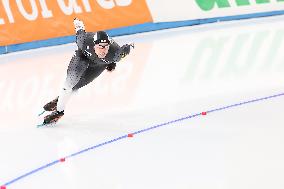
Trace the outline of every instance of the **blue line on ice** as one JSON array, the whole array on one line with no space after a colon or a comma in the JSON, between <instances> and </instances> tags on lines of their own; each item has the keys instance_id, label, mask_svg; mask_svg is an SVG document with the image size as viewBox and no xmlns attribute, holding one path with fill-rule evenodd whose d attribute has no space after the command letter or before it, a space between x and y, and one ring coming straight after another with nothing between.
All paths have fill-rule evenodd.
<instances>
[{"instance_id":1,"label":"blue line on ice","mask_svg":"<svg viewBox=\"0 0 284 189\"><path fill-rule=\"evenodd\" d=\"M231 108L248 104L252 103L266 100L282 96L284 96L284 93L280 93L278 94L277 94L265 97L259 98L253 100L245 101L238 103L230 105L225 106L218 108L206 111L207 114ZM24 174L0 186L7 186L12 184L27 177L40 171L55 165L61 162L60 159L49 163L31 171ZM131 133L131 134L135 135L164 126L172 124L189 119L202 115L202 113L199 113L195 114L184 117L178 119L163 123L150 127ZM99 144L98 144L82 150L69 155L63 158L66 159L71 158L75 156L77 156L81 154L108 144L121 140L128 137L128 134L127 134Z\"/></svg>"}]
</instances>

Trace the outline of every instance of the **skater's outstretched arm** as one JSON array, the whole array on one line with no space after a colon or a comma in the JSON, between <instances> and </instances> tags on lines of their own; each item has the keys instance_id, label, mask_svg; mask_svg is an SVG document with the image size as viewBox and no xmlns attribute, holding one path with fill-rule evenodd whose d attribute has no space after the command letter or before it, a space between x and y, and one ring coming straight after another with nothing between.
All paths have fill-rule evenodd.
<instances>
[{"instance_id":1,"label":"skater's outstretched arm","mask_svg":"<svg viewBox=\"0 0 284 189\"><path fill-rule=\"evenodd\" d=\"M75 18L73 22L75 28L76 34L76 43L78 47L78 48L82 50L83 48L86 36L84 35L86 35L84 23L80 20L76 18Z\"/></svg>"},{"instance_id":2,"label":"skater's outstretched arm","mask_svg":"<svg viewBox=\"0 0 284 189\"><path fill-rule=\"evenodd\" d=\"M131 48L134 48L134 44L132 43L130 44L124 44L123 46L119 47L119 48L115 54L114 58L114 62L119 62L120 60L128 55L129 55L129 54L131 50Z\"/></svg>"},{"instance_id":3,"label":"skater's outstretched arm","mask_svg":"<svg viewBox=\"0 0 284 189\"><path fill-rule=\"evenodd\" d=\"M89 59L98 63L100 63L101 62L96 60L100 59L96 56L96 54L94 50L94 36L97 34L92 32L86 32L85 30L84 22L76 18L73 21L76 33L76 43L78 47L78 48L83 54L85 56Z\"/></svg>"},{"instance_id":4,"label":"skater's outstretched arm","mask_svg":"<svg viewBox=\"0 0 284 189\"><path fill-rule=\"evenodd\" d=\"M98 32L92 33L94 32L86 32L85 29L84 23L80 20L75 18L74 23L76 34L76 42L78 47L87 58L98 63L102 63L102 61L98 61L98 57L94 49L94 44L98 37ZM122 58L126 57L130 52L131 48L134 48L134 44L126 44L120 47L116 42L105 34L108 42L110 46L108 54L106 59L108 60L105 64L115 63L119 62ZM104 33L106 32L102 32L100 33Z\"/></svg>"},{"instance_id":5,"label":"skater's outstretched arm","mask_svg":"<svg viewBox=\"0 0 284 189\"><path fill-rule=\"evenodd\" d=\"M120 61L123 58L127 56L130 52L131 48L134 48L134 44L126 44L121 47L113 40L111 39L110 49L109 50L109 55L112 57L109 59L112 59L112 63L108 64L109 65L105 68L109 71L113 71L116 67L116 63Z\"/></svg>"}]
</instances>

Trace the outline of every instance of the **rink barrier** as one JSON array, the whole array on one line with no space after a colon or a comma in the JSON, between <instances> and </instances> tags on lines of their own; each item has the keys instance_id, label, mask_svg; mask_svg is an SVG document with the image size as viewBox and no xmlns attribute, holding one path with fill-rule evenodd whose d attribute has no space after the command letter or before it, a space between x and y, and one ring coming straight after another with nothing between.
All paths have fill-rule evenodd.
<instances>
[{"instance_id":1,"label":"rink barrier","mask_svg":"<svg viewBox=\"0 0 284 189\"><path fill-rule=\"evenodd\" d=\"M218 108L191 115L177 119L167 122L156 125L140 130L133 132L131 132L125 135L104 142L90 147L61 158L40 167L22 175L10 181L9 181L3 185L0 185L1 187L5 188L10 185L15 183L16 182L45 169L46 169L59 163L63 163L70 158L74 157L87 152L106 145L116 142L123 139L133 137L138 134L139 134L155 129L165 126L169 125L186 120L196 117L201 116L206 116L211 113L228 109L257 102L267 100L278 97L284 96L284 93L280 93L273 95L264 97L246 101L230 105L225 106Z\"/></svg>"},{"instance_id":2,"label":"rink barrier","mask_svg":"<svg viewBox=\"0 0 284 189\"><path fill-rule=\"evenodd\" d=\"M147 32L166 29L181 27L196 25L214 23L216 22L227 21L246 19L262 17L274 16L279 15L284 15L284 10L276 11L257 13L240 15L234 16L218 17L206 19L202 19L182 21L169 22L151 23L147 23L124 27L108 30L106 30L110 36L115 37L113 36L118 36L134 34L138 33ZM44 40L29 42L21 44L17 44L5 46L0 46L0 54L4 54L14 52L32 49L51 46L66 44L75 42L75 36L66 36L68 37L51 38L53 39Z\"/></svg>"}]
</instances>

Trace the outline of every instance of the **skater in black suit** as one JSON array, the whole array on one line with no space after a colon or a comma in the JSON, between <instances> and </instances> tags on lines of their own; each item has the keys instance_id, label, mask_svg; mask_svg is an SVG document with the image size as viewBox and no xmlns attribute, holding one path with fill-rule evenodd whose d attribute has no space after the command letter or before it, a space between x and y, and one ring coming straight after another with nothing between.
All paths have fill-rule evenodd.
<instances>
[{"instance_id":1,"label":"skater in black suit","mask_svg":"<svg viewBox=\"0 0 284 189\"><path fill-rule=\"evenodd\" d=\"M57 122L64 114L64 110L67 103L70 98L74 92L93 81L97 77L105 70L109 71L113 71L116 67L116 63L126 56L130 53L131 48L134 48L134 44L126 44L121 47L108 36L106 32L102 31L94 32L86 32L85 30L84 23L78 19L74 19L74 24L76 32L76 43L78 48L72 58L68 67L67 72L67 76L65 84L62 90L60 95L55 99L47 104L43 107L45 111L51 111L52 113L44 117L44 121L43 124L48 124Z\"/></svg>"}]
</instances>

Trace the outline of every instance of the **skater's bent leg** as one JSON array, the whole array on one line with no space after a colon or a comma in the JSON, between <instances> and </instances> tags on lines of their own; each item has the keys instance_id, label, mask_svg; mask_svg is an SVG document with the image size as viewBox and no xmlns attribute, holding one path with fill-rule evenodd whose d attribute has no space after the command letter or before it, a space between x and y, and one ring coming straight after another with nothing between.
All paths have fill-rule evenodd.
<instances>
[{"instance_id":1,"label":"skater's bent leg","mask_svg":"<svg viewBox=\"0 0 284 189\"><path fill-rule=\"evenodd\" d=\"M57 111L59 112L63 112L65 109L66 105L74 92L72 89L68 88L63 88L59 96L57 104Z\"/></svg>"}]
</instances>

